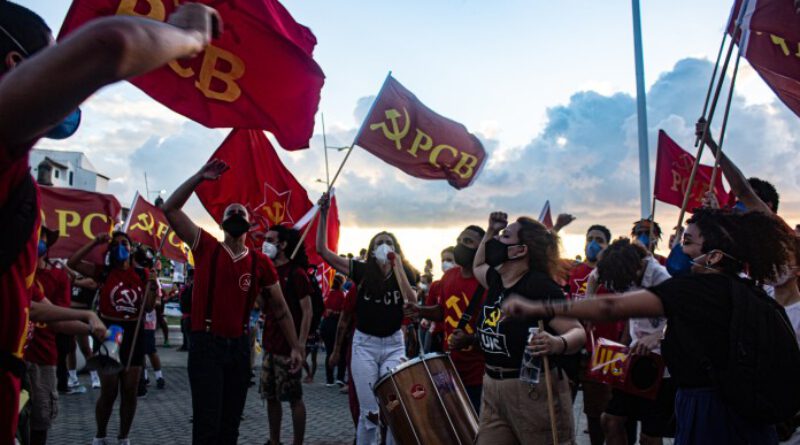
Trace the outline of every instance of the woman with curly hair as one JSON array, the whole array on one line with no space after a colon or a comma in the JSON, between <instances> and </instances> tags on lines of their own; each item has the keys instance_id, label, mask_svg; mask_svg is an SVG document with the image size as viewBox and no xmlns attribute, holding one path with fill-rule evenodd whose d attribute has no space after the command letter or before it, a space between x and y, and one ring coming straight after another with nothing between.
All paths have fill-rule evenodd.
<instances>
[{"instance_id":1,"label":"woman with curly hair","mask_svg":"<svg viewBox=\"0 0 800 445\"><path fill-rule=\"evenodd\" d=\"M379 411L372 387L380 377L400 364L404 354L405 348L401 326L403 319L403 307L405 303L416 303L416 293L410 283L416 282L414 270L403 257L402 250L395 236L387 231L379 232L370 241L365 262L341 257L329 249L327 243L327 214L329 199L327 194L320 199L320 221L318 227L316 245L317 251L328 264L340 273L347 275L359 289L355 308L356 328L352 342L351 371L360 408L356 440L358 444L377 444ZM339 319L336 338L330 360L337 360L343 339L342 331L349 324L351 315L344 312ZM392 444L394 440L389 433L387 443Z\"/></svg>"},{"instance_id":2,"label":"woman with curly hair","mask_svg":"<svg viewBox=\"0 0 800 445\"><path fill-rule=\"evenodd\" d=\"M772 216L759 212L735 213L725 210L700 209L688 220L682 243L683 251L692 259L692 274L670 279L657 286L607 298L560 304L538 303L517 299L507 301L502 309L508 316L562 316L593 320L622 319L632 317L655 317L666 316L668 325L662 345L663 356L678 389L676 399L676 444L775 444L777 439L774 427L747 414L747 408L724 394L720 378L740 365L729 362L729 346L732 339L732 318L735 308L742 304L753 305L756 301L747 302L746 298L758 299L759 311L767 304L788 324L784 311L770 300L753 281L740 276L745 269L754 281L776 280L783 265L787 264L795 238L785 225ZM795 390L794 382L760 382L761 376L754 376L751 381L736 381L744 388L763 387L759 383L791 392ZM741 322L756 322L754 314ZM788 360L796 358L794 353Z\"/></svg>"},{"instance_id":3,"label":"woman with curly hair","mask_svg":"<svg viewBox=\"0 0 800 445\"><path fill-rule=\"evenodd\" d=\"M462 331L454 331L449 340L450 349L459 349L477 343L484 353L485 367L477 444L494 444L547 443L552 435L544 377L537 385L521 379L521 367L526 347L530 347L535 356L568 354L577 352L584 345L585 331L577 320L560 317L539 317L545 323L545 332L538 332L528 344L530 329L538 326L538 319L522 320L503 318L500 311L501 303L513 293L529 300L564 300L565 295L554 279L564 275L559 258L559 242L557 234L531 218L521 217L509 225L507 213L495 212L490 215L488 227L475 256L473 267L475 277L488 291L484 305L478 316L476 336ZM552 389L555 395L556 425L560 442L574 443L574 433L570 387L566 374L553 367Z\"/></svg>"}]
</instances>

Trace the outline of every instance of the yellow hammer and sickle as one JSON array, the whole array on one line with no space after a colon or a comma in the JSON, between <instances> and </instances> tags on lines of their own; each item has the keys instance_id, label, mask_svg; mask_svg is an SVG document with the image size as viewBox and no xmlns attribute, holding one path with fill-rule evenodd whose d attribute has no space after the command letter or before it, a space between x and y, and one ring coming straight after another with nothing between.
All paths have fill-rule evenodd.
<instances>
[{"instance_id":1,"label":"yellow hammer and sickle","mask_svg":"<svg viewBox=\"0 0 800 445\"><path fill-rule=\"evenodd\" d=\"M489 316L486 320L485 322L488 326L492 327L496 327L500 320L501 313L499 309L496 308L491 312Z\"/></svg>"},{"instance_id":2,"label":"yellow hammer and sickle","mask_svg":"<svg viewBox=\"0 0 800 445\"><path fill-rule=\"evenodd\" d=\"M404 107L403 109L405 119L404 128L400 130L397 119L403 116L395 109L390 109L385 111L385 115L392 125L392 131L389 130L386 123L384 122L375 123L370 125L370 129L373 130L381 129L385 137L390 140L394 141L395 145L398 150L402 150L401 141L408 133L410 128L410 121L408 112Z\"/></svg>"},{"instance_id":3,"label":"yellow hammer and sickle","mask_svg":"<svg viewBox=\"0 0 800 445\"><path fill-rule=\"evenodd\" d=\"M131 226L131 230L139 228L138 229L148 233L148 234L153 235L153 229L155 225L155 219L151 214L147 213L140 213L137 217L138 222Z\"/></svg>"},{"instance_id":4,"label":"yellow hammer and sickle","mask_svg":"<svg viewBox=\"0 0 800 445\"><path fill-rule=\"evenodd\" d=\"M262 207L262 211L266 214L270 222L274 225L276 225L282 222L285 216L285 208L283 204L279 202L274 202L268 207Z\"/></svg>"}]
</instances>

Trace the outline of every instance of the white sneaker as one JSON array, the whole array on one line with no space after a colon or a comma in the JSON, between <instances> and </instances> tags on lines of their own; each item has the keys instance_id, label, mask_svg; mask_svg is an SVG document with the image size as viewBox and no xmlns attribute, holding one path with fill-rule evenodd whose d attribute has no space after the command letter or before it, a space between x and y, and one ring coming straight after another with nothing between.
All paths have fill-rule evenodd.
<instances>
[{"instance_id":1,"label":"white sneaker","mask_svg":"<svg viewBox=\"0 0 800 445\"><path fill-rule=\"evenodd\" d=\"M92 445L111 445L107 442L106 438L97 438L95 437L92 442Z\"/></svg>"},{"instance_id":2,"label":"white sneaker","mask_svg":"<svg viewBox=\"0 0 800 445\"><path fill-rule=\"evenodd\" d=\"M118 445L130 445L130 439L126 439L128 438L124 439L119 439L118 441Z\"/></svg>"},{"instance_id":3,"label":"white sneaker","mask_svg":"<svg viewBox=\"0 0 800 445\"><path fill-rule=\"evenodd\" d=\"M99 377L95 374L91 374L91 386L93 389L97 389L101 388L101 385Z\"/></svg>"},{"instance_id":4,"label":"white sneaker","mask_svg":"<svg viewBox=\"0 0 800 445\"><path fill-rule=\"evenodd\" d=\"M80 385L80 383L78 379L76 378L74 379L70 377L68 380L68 387L76 387Z\"/></svg>"}]
</instances>

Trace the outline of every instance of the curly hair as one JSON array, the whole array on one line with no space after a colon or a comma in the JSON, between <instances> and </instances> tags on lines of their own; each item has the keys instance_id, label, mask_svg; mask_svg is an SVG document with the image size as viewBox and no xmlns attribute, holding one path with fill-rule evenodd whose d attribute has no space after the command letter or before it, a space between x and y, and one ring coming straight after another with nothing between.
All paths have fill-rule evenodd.
<instances>
[{"instance_id":1,"label":"curly hair","mask_svg":"<svg viewBox=\"0 0 800 445\"><path fill-rule=\"evenodd\" d=\"M790 255L795 252L797 241L795 234L779 218L760 212L733 212L728 209L710 209L704 208L698 210L686 223L696 225L704 239L700 252L707 253L713 250L719 250L734 258L724 256L720 263L724 273L735 275L746 269L751 278L758 281L772 280L776 279L779 268L787 263Z\"/></svg>"},{"instance_id":2,"label":"curly hair","mask_svg":"<svg viewBox=\"0 0 800 445\"><path fill-rule=\"evenodd\" d=\"M772 204L772 211L777 213L780 199L779 195L774 185L769 182L756 177L752 177L747 180L750 185L758 197L767 205Z\"/></svg>"},{"instance_id":3,"label":"curly hair","mask_svg":"<svg viewBox=\"0 0 800 445\"><path fill-rule=\"evenodd\" d=\"M277 233L279 242L286 242L286 246L284 250L285 256L289 259L300 241L301 236L298 230L280 225L276 225L269 228L270 231L274 231ZM305 248L299 248L294 258L295 259L290 259L290 263L294 266L306 268L309 266L309 260Z\"/></svg>"},{"instance_id":4,"label":"curly hair","mask_svg":"<svg viewBox=\"0 0 800 445\"><path fill-rule=\"evenodd\" d=\"M600 258L597 264L599 282L603 284L608 290L615 292L625 292L637 283L642 266L642 261L651 254L641 245L637 243L632 243L630 239L621 237L608 246L605 250L600 253Z\"/></svg>"},{"instance_id":5,"label":"curly hair","mask_svg":"<svg viewBox=\"0 0 800 445\"><path fill-rule=\"evenodd\" d=\"M647 225L649 229L649 224L653 224L653 236L654 234L659 241L662 237L662 231L658 223L648 218L644 218L634 222L631 231L631 236L635 236L636 230L638 226L643 225Z\"/></svg>"},{"instance_id":6,"label":"curly hair","mask_svg":"<svg viewBox=\"0 0 800 445\"><path fill-rule=\"evenodd\" d=\"M557 234L547 228L541 223L529 217L519 217L516 221L520 226L518 233L519 242L527 246L528 250L529 269L543 272L550 276L553 280L558 281L559 278L564 275L563 266L560 260L560 255L559 238Z\"/></svg>"}]
</instances>

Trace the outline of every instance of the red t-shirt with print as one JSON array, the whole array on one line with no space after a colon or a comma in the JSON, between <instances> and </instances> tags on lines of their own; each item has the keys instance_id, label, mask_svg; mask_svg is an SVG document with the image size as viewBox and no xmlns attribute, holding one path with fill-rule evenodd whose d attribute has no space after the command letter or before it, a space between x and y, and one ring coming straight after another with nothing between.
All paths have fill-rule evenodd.
<instances>
[{"instance_id":1,"label":"red t-shirt with print","mask_svg":"<svg viewBox=\"0 0 800 445\"><path fill-rule=\"evenodd\" d=\"M35 284L36 292L49 300L52 304L64 307L69 307L71 298L70 291L70 281L64 270L53 268L37 269ZM54 331L48 327L46 323L35 323L35 331L25 351L24 357L25 361L42 366L56 366L58 357Z\"/></svg>"},{"instance_id":2,"label":"red t-shirt with print","mask_svg":"<svg viewBox=\"0 0 800 445\"><path fill-rule=\"evenodd\" d=\"M299 331L302 323L302 310L300 304L301 298L309 298L311 291L311 285L308 276L302 267L291 266L287 263L276 268L279 276L282 291L293 320L296 334L300 337ZM265 352L285 356L290 356L291 348L280 327L279 322L275 322L274 313L265 310L262 344Z\"/></svg>"},{"instance_id":3,"label":"red t-shirt with print","mask_svg":"<svg viewBox=\"0 0 800 445\"><path fill-rule=\"evenodd\" d=\"M439 282L440 286L437 303L444 312L444 321L435 323L443 328L444 336L443 342L445 350L449 350L448 341L463 315L479 284L475 277L463 278L460 267L454 267L447 271ZM465 349L451 351L451 358L465 386L481 385L484 371L484 355L480 348L474 344ZM479 302L470 321L464 328L468 334L475 334L475 326L478 319L477 313L482 306ZM485 298L485 291L481 298Z\"/></svg>"},{"instance_id":4,"label":"red t-shirt with print","mask_svg":"<svg viewBox=\"0 0 800 445\"><path fill-rule=\"evenodd\" d=\"M340 312L344 309L345 296L344 292L339 289L331 289L328 293L324 300L325 309L329 311L336 312Z\"/></svg>"},{"instance_id":5,"label":"red t-shirt with print","mask_svg":"<svg viewBox=\"0 0 800 445\"><path fill-rule=\"evenodd\" d=\"M132 267L126 269L118 268L110 268L100 289L99 298L99 308L101 317L117 321L134 321L138 319L139 310L142 306L148 273L147 269L143 269L141 274Z\"/></svg>"},{"instance_id":6,"label":"red t-shirt with print","mask_svg":"<svg viewBox=\"0 0 800 445\"><path fill-rule=\"evenodd\" d=\"M425 301L426 306L436 305L441 297L441 291L442 283L440 279L431 283L428 294ZM444 332L443 322L432 322L432 326L431 333L436 334Z\"/></svg>"},{"instance_id":7,"label":"red t-shirt with print","mask_svg":"<svg viewBox=\"0 0 800 445\"><path fill-rule=\"evenodd\" d=\"M260 288L267 287L277 283L277 273L273 264L264 254L248 248L236 256L229 248L204 230L200 229L192 245L192 251L195 262L195 275L192 298L191 331L205 331L205 321L211 273L217 274L211 294L213 298L211 312L211 334L227 338L236 338L244 334L244 327L247 322L257 296L256 292L250 292L252 261L256 260L256 282ZM215 250L218 250L216 264L212 271L212 262Z\"/></svg>"}]
</instances>

